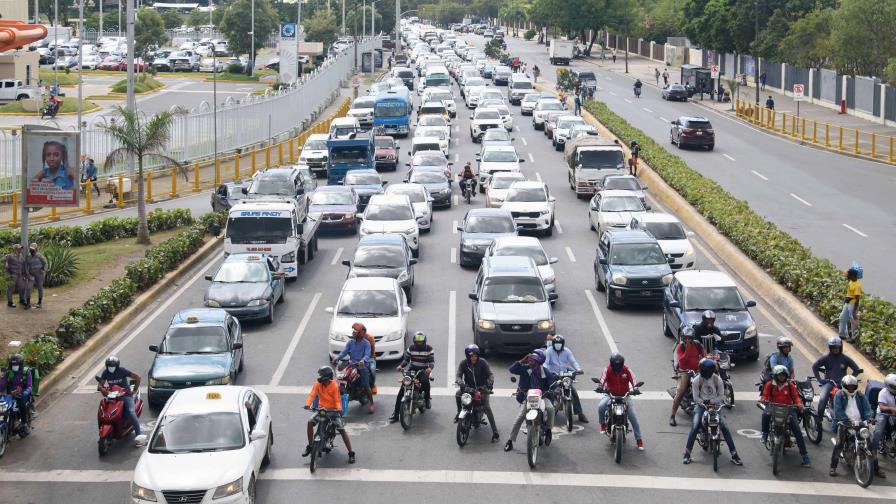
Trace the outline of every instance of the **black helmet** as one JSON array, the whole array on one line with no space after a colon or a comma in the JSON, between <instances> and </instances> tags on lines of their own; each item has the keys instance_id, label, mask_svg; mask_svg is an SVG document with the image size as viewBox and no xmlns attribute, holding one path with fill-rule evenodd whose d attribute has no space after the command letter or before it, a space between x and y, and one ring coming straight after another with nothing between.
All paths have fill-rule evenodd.
<instances>
[{"instance_id":1,"label":"black helmet","mask_svg":"<svg viewBox=\"0 0 896 504\"><path fill-rule=\"evenodd\" d=\"M829 351L833 352L835 348L839 349L842 354L843 341L837 336L833 336L828 341L828 345Z\"/></svg>"},{"instance_id":2,"label":"black helmet","mask_svg":"<svg viewBox=\"0 0 896 504\"><path fill-rule=\"evenodd\" d=\"M777 347L780 351L784 348L792 348L792 340L788 337L784 336L777 338Z\"/></svg>"},{"instance_id":3,"label":"black helmet","mask_svg":"<svg viewBox=\"0 0 896 504\"><path fill-rule=\"evenodd\" d=\"M699 373L703 378L708 379L712 377L716 370L716 364L712 359L704 358L699 361Z\"/></svg>"},{"instance_id":4,"label":"black helmet","mask_svg":"<svg viewBox=\"0 0 896 504\"><path fill-rule=\"evenodd\" d=\"M680 330L680 335L681 339L690 338L688 339L693 339L695 335L693 328L689 326L685 326Z\"/></svg>"},{"instance_id":5,"label":"black helmet","mask_svg":"<svg viewBox=\"0 0 896 504\"><path fill-rule=\"evenodd\" d=\"M711 310L707 310L703 312L702 317L702 321L706 323L711 320L714 324L716 318L715 313Z\"/></svg>"},{"instance_id":6,"label":"black helmet","mask_svg":"<svg viewBox=\"0 0 896 504\"><path fill-rule=\"evenodd\" d=\"M552 347L554 345L560 344L560 351L561 349L562 351L565 346L565 339L562 335L559 334L555 335L551 338Z\"/></svg>"},{"instance_id":7,"label":"black helmet","mask_svg":"<svg viewBox=\"0 0 896 504\"><path fill-rule=\"evenodd\" d=\"M20 353L14 353L9 355L8 362L10 366L17 365L22 366L24 363L24 356Z\"/></svg>"},{"instance_id":8,"label":"black helmet","mask_svg":"<svg viewBox=\"0 0 896 504\"><path fill-rule=\"evenodd\" d=\"M318 369L318 375L317 382L324 383L333 379L334 375L334 372L331 366L323 366Z\"/></svg>"},{"instance_id":9,"label":"black helmet","mask_svg":"<svg viewBox=\"0 0 896 504\"><path fill-rule=\"evenodd\" d=\"M624 367L625 359L623 355L617 352L615 352L610 356L609 361L610 366L613 371L617 373L620 373Z\"/></svg>"},{"instance_id":10,"label":"black helmet","mask_svg":"<svg viewBox=\"0 0 896 504\"><path fill-rule=\"evenodd\" d=\"M117 356L111 355L106 359L105 364L107 368L113 368L118 369L120 366L120 360Z\"/></svg>"}]
</instances>

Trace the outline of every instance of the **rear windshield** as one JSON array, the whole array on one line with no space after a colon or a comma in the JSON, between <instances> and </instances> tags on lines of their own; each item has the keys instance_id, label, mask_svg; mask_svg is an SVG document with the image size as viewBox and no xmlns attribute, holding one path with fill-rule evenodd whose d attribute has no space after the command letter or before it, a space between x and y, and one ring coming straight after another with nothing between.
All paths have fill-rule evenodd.
<instances>
[{"instance_id":1,"label":"rear windshield","mask_svg":"<svg viewBox=\"0 0 896 504\"><path fill-rule=\"evenodd\" d=\"M396 72L396 76L400 78L412 78L415 76L414 75L413 71L409 70L401 70Z\"/></svg>"},{"instance_id":2,"label":"rear windshield","mask_svg":"<svg viewBox=\"0 0 896 504\"><path fill-rule=\"evenodd\" d=\"M356 173L354 174L347 174L344 179L344 185L380 185L381 183L380 175L373 173Z\"/></svg>"},{"instance_id":3,"label":"rear windshield","mask_svg":"<svg viewBox=\"0 0 896 504\"><path fill-rule=\"evenodd\" d=\"M467 219L465 227L465 231L471 233L513 233L516 229L512 218L500 216L472 216Z\"/></svg>"},{"instance_id":4,"label":"rear windshield","mask_svg":"<svg viewBox=\"0 0 896 504\"><path fill-rule=\"evenodd\" d=\"M678 240L685 239L686 235L684 230L680 224L675 222L668 222L666 223L657 222L653 223L647 223L644 227L658 240Z\"/></svg>"},{"instance_id":5,"label":"rear windshield","mask_svg":"<svg viewBox=\"0 0 896 504\"><path fill-rule=\"evenodd\" d=\"M687 123L687 127L697 129L711 129L712 127L709 121L700 121L688 120Z\"/></svg>"}]
</instances>

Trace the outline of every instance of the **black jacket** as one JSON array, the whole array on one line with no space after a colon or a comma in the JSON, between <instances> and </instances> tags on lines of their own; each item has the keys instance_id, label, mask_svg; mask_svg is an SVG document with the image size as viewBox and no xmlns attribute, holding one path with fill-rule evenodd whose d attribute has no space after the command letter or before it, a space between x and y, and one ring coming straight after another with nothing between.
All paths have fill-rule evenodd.
<instances>
[{"instance_id":1,"label":"black jacket","mask_svg":"<svg viewBox=\"0 0 896 504\"><path fill-rule=\"evenodd\" d=\"M469 387L485 387L492 388L494 381L494 377L489 365L486 360L480 357L475 365L470 364L468 360L464 359L459 363L456 374L456 382Z\"/></svg>"}]
</instances>

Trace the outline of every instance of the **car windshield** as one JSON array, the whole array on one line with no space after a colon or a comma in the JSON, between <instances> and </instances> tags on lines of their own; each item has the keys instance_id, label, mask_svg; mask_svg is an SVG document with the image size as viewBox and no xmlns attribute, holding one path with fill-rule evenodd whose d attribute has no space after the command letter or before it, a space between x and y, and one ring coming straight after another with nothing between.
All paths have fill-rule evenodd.
<instances>
[{"instance_id":1,"label":"car windshield","mask_svg":"<svg viewBox=\"0 0 896 504\"><path fill-rule=\"evenodd\" d=\"M289 178L281 177L261 177L253 180L250 185L248 191L249 195L266 195L289 196L294 196L296 191L295 185Z\"/></svg>"},{"instance_id":2,"label":"car windshield","mask_svg":"<svg viewBox=\"0 0 896 504\"><path fill-rule=\"evenodd\" d=\"M465 81L464 85L468 87L477 86L484 86L488 83L485 79L479 78L470 78Z\"/></svg>"},{"instance_id":3,"label":"car windshield","mask_svg":"<svg viewBox=\"0 0 896 504\"><path fill-rule=\"evenodd\" d=\"M503 96L501 92L496 90L487 90L480 93L479 99L482 100L490 99L499 100L503 100Z\"/></svg>"},{"instance_id":4,"label":"car windshield","mask_svg":"<svg viewBox=\"0 0 896 504\"><path fill-rule=\"evenodd\" d=\"M677 91L685 91L685 87L682 85L676 84L674 84L670 86L670 90Z\"/></svg>"},{"instance_id":5,"label":"car windshield","mask_svg":"<svg viewBox=\"0 0 896 504\"><path fill-rule=\"evenodd\" d=\"M604 182L603 189L641 191L641 186L637 179L626 177L608 177Z\"/></svg>"},{"instance_id":6,"label":"car windshield","mask_svg":"<svg viewBox=\"0 0 896 504\"><path fill-rule=\"evenodd\" d=\"M440 115L425 115L418 118L418 126L448 126L446 119Z\"/></svg>"},{"instance_id":7,"label":"car windshield","mask_svg":"<svg viewBox=\"0 0 896 504\"><path fill-rule=\"evenodd\" d=\"M565 129L570 128L576 124L580 124L584 123L584 120L580 118L571 118L569 119L557 120L557 129Z\"/></svg>"},{"instance_id":8,"label":"car windshield","mask_svg":"<svg viewBox=\"0 0 896 504\"><path fill-rule=\"evenodd\" d=\"M415 154L412 160L412 166L443 166L447 164L447 158L440 152L425 151L420 153Z\"/></svg>"},{"instance_id":9,"label":"car windshield","mask_svg":"<svg viewBox=\"0 0 896 504\"><path fill-rule=\"evenodd\" d=\"M522 187L511 187L509 190L505 201L510 202L543 202L547 200L547 198L544 190L540 188Z\"/></svg>"},{"instance_id":10,"label":"car windshield","mask_svg":"<svg viewBox=\"0 0 896 504\"><path fill-rule=\"evenodd\" d=\"M352 194L348 192L341 192L319 191L311 194L310 199L312 204L319 205L354 205Z\"/></svg>"},{"instance_id":11,"label":"car windshield","mask_svg":"<svg viewBox=\"0 0 896 504\"><path fill-rule=\"evenodd\" d=\"M508 107L504 105L500 105L495 107L499 114L503 116L508 116L510 115L510 111Z\"/></svg>"},{"instance_id":12,"label":"car windshield","mask_svg":"<svg viewBox=\"0 0 896 504\"><path fill-rule=\"evenodd\" d=\"M580 80L596 80L596 78L593 72L580 72L579 71L578 76Z\"/></svg>"},{"instance_id":13,"label":"car windshield","mask_svg":"<svg viewBox=\"0 0 896 504\"><path fill-rule=\"evenodd\" d=\"M450 86L450 79L448 75L442 74L437 74L435 75L427 76L426 81L426 87L441 86Z\"/></svg>"},{"instance_id":14,"label":"car windshield","mask_svg":"<svg viewBox=\"0 0 896 504\"><path fill-rule=\"evenodd\" d=\"M438 127L424 127L419 129L415 132L415 136L420 137L434 137L438 138L442 140L446 139L447 134L444 128Z\"/></svg>"},{"instance_id":15,"label":"car windshield","mask_svg":"<svg viewBox=\"0 0 896 504\"><path fill-rule=\"evenodd\" d=\"M430 184L439 183L447 183L447 178L443 174L436 172L432 172L423 171L419 172L414 172L409 180L414 183L432 183Z\"/></svg>"},{"instance_id":16,"label":"car windshield","mask_svg":"<svg viewBox=\"0 0 896 504\"><path fill-rule=\"evenodd\" d=\"M396 187L389 191L389 194L404 195L408 197L411 203L424 202L426 201L426 198L422 188L419 186L413 186L409 187Z\"/></svg>"},{"instance_id":17,"label":"car windshield","mask_svg":"<svg viewBox=\"0 0 896 504\"><path fill-rule=\"evenodd\" d=\"M239 413L234 412L210 412L212 413L168 415L161 419L149 445L149 452L166 454L223 451L239 449L245 445L244 430Z\"/></svg>"},{"instance_id":18,"label":"car windshield","mask_svg":"<svg viewBox=\"0 0 896 504\"><path fill-rule=\"evenodd\" d=\"M415 218L413 212L409 206L398 204L380 204L368 206L365 217L366 220L377 221L390 221L411 220Z\"/></svg>"},{"instance_id":19,"label":"car windshield","mask_svg":"<svg viewBox=\"0 0 896 504\"><path fill-rule=\"evenodd\" d=\"M389 290L345 290L340 298L337 314L339 315L359 317L394 317L398 315L398 309L397 298L394 291Z\"/></svg>"},{"instance_id":20,"label":"car windshield","mask_svg":"<svg viewBox=\"0 0 896 504\"><path fill-rule=\"evenodd\" d=\"M394 246L365 246L358 249L355 254L353 264L358 267L371 268L402 268L406 265L406 261L404 253L400 247Z\"/></svg>"},{"instance_id":21,"label":"car windshield","mask_svg":"<svg viewBox=\"0 0 896 504\"><path fill-rule=\"evenodd\" d=\"M492 177L490 184L490 189L508 189L512 183L521 180L523 180L522 177Z\"/></svg>"},{"instance_id":22,"label":"car windshield","mask_svg":"<svg viewBox=\"0 0 896 504\"><path fill-rule=\"evenodd\" d=\"M382 183L379 175L375 173L348 173L344 179L344 185L381 185Z\"/></svg>"},{"instance_id":23,"label":"car windshield","mask_svg":"<svg viewBox=\"0 0 896 504\"><path fill-rule=\"evenodd\" d=\"M445 107L441 105L430 105L421 107L418 113L421 114L442 114L446 113Z\"/></svg>"},{"instance_id":24,"label":"car windshield","mask_svg":"<svg viewBox=\"0 0 896 504\"><path fill-rule=\"evenodd\" d=\"M520 256L529 257L533 259L536 265L541 266L548 264L548 259L543 249L539 246L516 244L512 244L510 245L503 245L494 249L493 255L498 256Z\"/></svg>"},{"instance_id":25,"label":"car windshield","mask_svg":"<svg viewBox=\"0 0 896 504\"><path fill-rule=\"evenodd\" d=\"M544 288L541 281L537 278L533 277L490 277L485 280L482 295L480 300L484 302L503 303L533 303L545 301L545 295Z\"/></svg>"},{"instance_id":26,"label":"car windshield","mask_svg":"<svg viewBox=\"0 0 896 504\"><path fill-rule=\"evenodd\" d=\"M402 117L408 115L407 106L404 102L398 101L389 101L385 102L376 103L374 114L377 117Z\"/></svg>"},{"instance_id":27,"label":"car windshield","mask_svg":"<svg viewBox=\"0 0 896 504\"><path fill-rule=\"evenodd\" d=\"M541 111L545 110L549 110L556 111L563 110L562 104L558 101L548 101L546 102L542 102L538 104L536 108Z\"/></svg>"},{"instance_id":28,"label":"car windshield","mask_svg":"<svg viewBox=\"0 0 896 504\"><path fill-rule=\"evenodd\" d=\"M525 95L522 100L524 102L537 102L541 97L536 93L531 93L526 95ZM524 84L522 83L514 83L514 88L519 85Z\"/></svg>"},{"instance_id":29,"label":"car windshield","mask_svg":"<svg viewBox=\"0 0 896 504\"><path fill-rule=\"evenodd\" d=\"M363 165L367 163L368 155L368 150L365 148L348 148L340 147L339 149L335 149L330 152L329 157L331 163L353 164L357 165L359 164Z\"/></svg>"},{"instance_id":30,"label":"car windshield","mask_svg":"<svg viewBox=\"0 0 896 504\"><path fill-rule=\"evenodd\" d=\"M333 137L344 137L356 132L358 130L353 126L334 126L331 132Z\"/></svg>"},{"instance_id":31,"label":"car windshield","mask_svg":"<svg viewBox=\"0 0 896 504\"><path fill-rule=\"evenodd\" d=\"M415 76L414 75L413 71L409 70L400 70L395 72L396 76L403 79L408 78L412 78Z\"/></svg>"},{"instance_id":32,"label":"car windshield","mask_svg":"<svg viewBox=\"0 0 896 504\"><path fill-rule=\"evenodd\" d=\"M474 120L480 120L484 119L487 120L495 120L500 119L500 115L497 110L484 110L480 111L477 111Z\"/></svg>"},{"instance_id":33,"label":"car windshield","mask_svg":"<svg viewBox=\"0 0 896 504\"><path fill-rule=\"evenodd\" d=\"M501 216L494 215L490 216L471 216L466 221L464 230L468 233L513 233L515 230L514 222L510 216Z\"/></svg>"},{"instance_id":34,"label":"car windshield","mask_svg":"<svg viewBox=\"0 0 896 504\"><path fill-rule=\"evenodd\" d=\"M429 98L431 100L437 101L444 100L453 100L453 96L450 92L443 91L437 92L430 93Z\"/></svg>"},{"instance_id":35,"label":"car windshield","mask_svg":"<svg viewBox=\"0 0 896 504\"><path fill-rule=\"evenodd\" d=\"M228 351L227 339L222 326L207 326L189 325L170 327L160 348L160 353L173 354L187 354L220 353Z\"/></svg>"},{"instance_id":36,"label":"car windshield","mask_svg":"<svg viewBox=\"0 0 896 504\"><path fill-rule=\"evenodd\" d=\"M305 150L327 150L327 141L323 139L319 139L317 140L311 140L307 141L303 148Z\"/></svg>"},{"instance_id":37,"label":"car windshield","mask_svg":"<svg viewBox=\"0 0 896 504\"><path fill-rule=\"evenodd\" d=\"M644 209L640 201L640 199L634 196L616 196L612 197L606 197L602 199L600 210L604 212L642 212Z\"/></svg>"},{"instance_id":38,"label":"car windshield","mask_svg":"<svg viewBox=\"0 0 896 504\"><path fill-rule=\"evenodd\" d=\"M498 128L489 129L484 135L483 141L495 141L499 140L506 141L511 141L510 133L505 130Z\"/></svg>"},{"instance_id":39,"label":"car windshield","mask_svg":"<svg viewBox=\"0 0 896 504\"><path fill-rule=\"evenodd\" d=\"M267 282L269 278L267 265L262 262L224 262L214 277L213 281L223 283L244 283Z\"/></svg>"},{"instance_id":40,"label":"car windshield","mask_svg":"<svg viewBox=\"0 0 896 504\"><path fill-rule=\"evenodd\" d=\"M509 151L487 150L482 156L482 162L518 162L518 157L514 151Z\"/></svg>"},{"instance_id":41,"label":"car windshield","mask_svg":"<svg viewBox=\"0 0 896 504\"><path fill-rule=\"evenodd\" d=\"M725 287L709 287L689 288L685 289L683 308L688 311L703 311L707 310L724 311L740 311L745 309L744 303L736 287L730 286Z\"/></svg>"},{"instance_id":42,"label":"car windshield","mask_svg":"<svg viewBox=\"0 0 896 504\"><path fill-rule=\"evenodd\" d=\"M620 169L624 168L624 156L622 150L580 150L578 153L578 165L586 169Z\"/></svg>"},{"instance_id":43,"label":"car windshield","mask_svg":"<svg viewBox=\"0 0 896 504\"><path fill-rule=\"evenodd\" d=\"M230 239L232 244L284 244L292 234L292 220L287 212L283 217L232 217L228 219L226 230L226 238Z\"/></svg>"},{"instance_id":44,"label":"car windshield","mask_svg":"<svg viewBox=\"0 0 896 504\"><path fill-rule=\"evenodd\" d=\"M379 138L375 140L375 147L380 148L394 148L394 140L390 138Z\"/></svg>"},{"instance_id":45,"label":"car windshield","mask_svg":"<svg viewBox=\"0 0 896 504\"><path fill-rule=\"evenodd\" d=\"M651 222L644 225L648 231L658 240L679 240L687 238L685 232L681 224L674 222Z\"/></svg>"},{"instance_id":46,"label":"car windshield","mask_svg":"<svg viewBox=\"0 0 896 504\"><path fill-rule=\"evenodd\" d=\"M667 264L667 260L660 247L655 243L622 243L614 246L611 255L610 263L614 265L627 266L644 265Z\"/></svg>"}]
</instances>

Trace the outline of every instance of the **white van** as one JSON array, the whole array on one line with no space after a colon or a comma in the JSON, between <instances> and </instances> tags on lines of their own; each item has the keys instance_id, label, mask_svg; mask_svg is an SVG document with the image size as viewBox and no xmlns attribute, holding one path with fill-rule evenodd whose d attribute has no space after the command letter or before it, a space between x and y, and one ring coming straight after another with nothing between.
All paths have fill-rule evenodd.
<instances>
[{"instance_id":1,"label":"white van","mask_svg":"<svg viewBox=\"0 0 896 504\"><path fill-rule=\"evenodd\" d=\"M245 200L235 205L229 210L225 233L224 249L226 254L245 252L258 252L268 254L278 258L280 265L280 271L286 274L289 279L297 276L299 261L304 251L302 218L296 205L292 200L282 199L258 200Z\"/></svg>"},{"instance_id":2,"label":"white van","mask_svg":"<svg viewBox=\"0 0 896 504\"><path fill-rule=\"evenodd\" d=\"M329 139L348 139L360 131L360 124L356 117L345 116L347 117L339 117L332 120L330 125L329 134Z\"/></svg>"}]
</instances>

